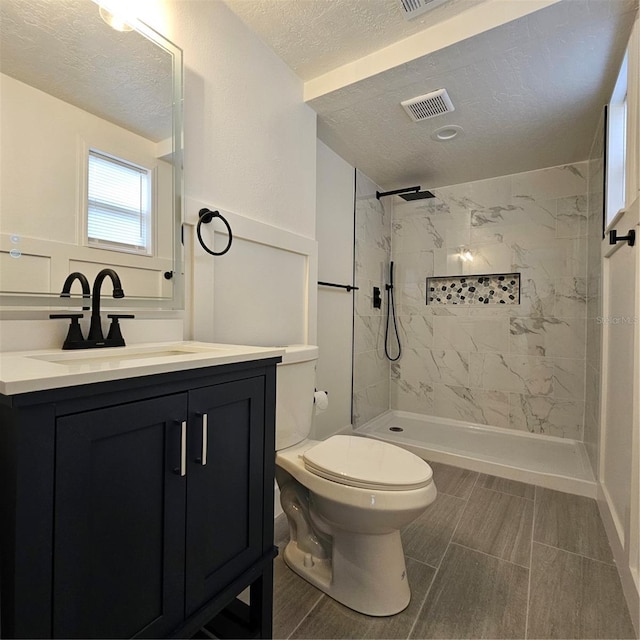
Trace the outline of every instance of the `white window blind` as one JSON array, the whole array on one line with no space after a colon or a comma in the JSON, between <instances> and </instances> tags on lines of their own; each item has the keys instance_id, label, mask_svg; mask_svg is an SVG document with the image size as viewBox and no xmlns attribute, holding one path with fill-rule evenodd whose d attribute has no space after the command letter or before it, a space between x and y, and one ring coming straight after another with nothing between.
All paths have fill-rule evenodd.
<instances>
[{"instance_id":1,"label":"white window blind","mask_svg":"<svg viewBox=\"0 0 640 640\"><path fill-rule=\"evenodd\" d=\"M123 160L90 150L88 164L88 210L87 230L89 244L111 249L151 254L151 174L149 170Z\"/></svg>"}]
</instances>

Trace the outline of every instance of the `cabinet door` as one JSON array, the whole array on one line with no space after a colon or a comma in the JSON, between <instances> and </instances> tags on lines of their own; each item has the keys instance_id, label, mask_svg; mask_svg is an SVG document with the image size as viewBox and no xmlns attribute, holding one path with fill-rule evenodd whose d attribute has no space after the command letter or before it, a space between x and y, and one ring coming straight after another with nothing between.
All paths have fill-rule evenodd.
<instances>
[{"instance_id":1,"label":"cabinet door","mask_svg":"<svg viewBox=\"0 0 640 640\"><path fill-rule=\"evenodd\" d=\"M263 516L264 394L264 377L257 377L223 384L192 391L189 395L189 460L187 482L186 612L191 614L261 556Z\"/></svg>"},{"instance_id":2,"label":"cabinet door","mask_svg":"<svg viewBox=\"0 0 640 640\"><path fill-rule=\"evenodd\" d=\"M183 393L64 417L57 420L55 510L55 533L53 615L54 637L89 638L161 637L180 624L184 617L184 544L185 480L180 474L182 423L187 417L187 396Z\"/></svg>"}]
</instances>

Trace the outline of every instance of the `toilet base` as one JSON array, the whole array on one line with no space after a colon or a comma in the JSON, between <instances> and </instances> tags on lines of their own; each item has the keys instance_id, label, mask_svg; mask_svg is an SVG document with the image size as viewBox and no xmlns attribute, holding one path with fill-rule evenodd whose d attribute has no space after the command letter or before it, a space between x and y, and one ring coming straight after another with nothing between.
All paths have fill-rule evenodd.
<instances>
[{"instance_id":1,"label":"toilet base","mask_svg":"<svg viewBox=\"0 0 640 640\"><path fill-rule=\"evenodd\" d=\"M299 549L294 539L287 544L283 556L287 565L300 576L337 601L354 610L370 616L389 616L399 613L407 607L411 597L401 540L399 531L378 535L369 535L333 529L331 533L333 539L331 559L318 559Z\"/></svg>"}]
</instances>

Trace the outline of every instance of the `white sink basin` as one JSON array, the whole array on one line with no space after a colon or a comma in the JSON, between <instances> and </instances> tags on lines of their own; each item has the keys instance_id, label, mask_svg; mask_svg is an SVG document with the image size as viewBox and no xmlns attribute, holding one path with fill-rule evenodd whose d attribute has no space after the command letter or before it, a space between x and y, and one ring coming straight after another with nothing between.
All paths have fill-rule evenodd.
<instances>
[{"instance_id":1,"label":"white sink basin","mask_svg":"<svg viewBox=\"0 0 640 640\"><path fill-rule=\"evenodd\" d=\"M135 377L277 357L284 353L284 348L195 342L180 342L146 344L132 346L71 351L53 351L9 352L0 354L0 394L9 395Z\"/></svg>"},{"instance_id":2,"label":"white sink basin","mask_svg":"<svg viewBox=\"0 0 640 640\"><path fill-rule=\"evenodd\" d=\"M157 351L151 351L144 353L99 354L94 354L88 355L85 351L74 354L79 357L51 356L33 356L33 359L54 363L69 364L85 364L106 361L140 359L184 355L185 351L175 350L161 350Z\"/></svg>"},{"instance_id":3,"label":"white sink basin","mask_svg":"<svg viewBox=\"0 0 640 640\"><path fill-rule=\"evenodd\" d=\"M177 345L168 347L124 347L89 349L61 353L27 356L32 359L65 365L92 364L103 362L138 360L150 358L184 357L188 355L228 356L230 352L236 351L237 347L233 345L222 346L218 345L204 346Z\"/></svg>"}]
</instances>

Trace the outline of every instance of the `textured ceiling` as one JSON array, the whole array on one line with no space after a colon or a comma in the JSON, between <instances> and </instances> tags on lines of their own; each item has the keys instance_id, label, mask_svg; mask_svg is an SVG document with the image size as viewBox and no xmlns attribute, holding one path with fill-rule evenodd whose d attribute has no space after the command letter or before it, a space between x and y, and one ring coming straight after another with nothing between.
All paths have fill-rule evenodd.
<instances>
[{"instance_id":1,"label":"textured ceiling","mask_svg":"<svg viewBox=\"0 0 640 640\"><path fill-rule=\"evenodd\" d=\"M557 3L389 69L349 83L309 100L309 105L319 113L319 137L385 189L417 184L430 188L585 160L588 156L602 108L611 92L637 10L637 0L562 0ZM365 47L381 47L412 34L401 29L451 29L452 21L443 22L438 19L461 17L467 9L482 10L483 4L460 1L442 5L424 15L421 27L414 21L408 23L398 14L396 0L225 0L303 79L311 80L311 71L326 73L331 65L342 66L372 52ZM411 122L399 102L441 88L447 88L456 111L418 123ZM465 133L447 143L432 140L433 130L451 124L462 126ZM361 18L362 12L378 16L372 23ZM386 23L388 40L378 38ZM497 5L486 2L487 12Z\"/></svg>"},{"instance_id":2,"label":"textured ceiling","mask_svg":"<svg viewBox=\"0 0 640 640\"><path fill-rule=\"evenodd\" d=\"M136 32L117 32L102 21L96 4L90 0L0 0L0 71L36 88L130 130L156 142L172 136L172 62L170 54Z\"/></svg>"},{"instance_id":3,"label":"textured ceiling","mask_svg":"<svg viewBox=\"0 0 640 640\"><path fill-rule=\"evenodd\" d=\"M484 0L450 0L409 21L404 18L398 0L225 0L235 13L257 34L304 80L309 80L349 61L359 58L421 31L479 3Z\"/></svg>"}]
</instances>

